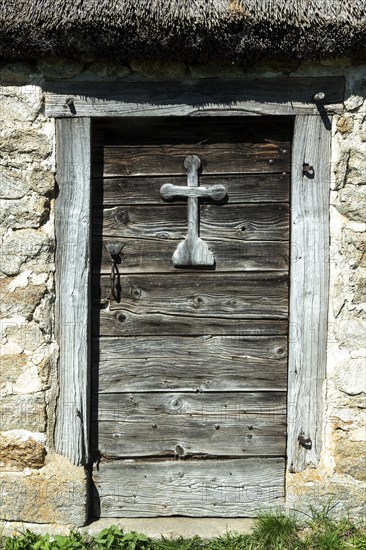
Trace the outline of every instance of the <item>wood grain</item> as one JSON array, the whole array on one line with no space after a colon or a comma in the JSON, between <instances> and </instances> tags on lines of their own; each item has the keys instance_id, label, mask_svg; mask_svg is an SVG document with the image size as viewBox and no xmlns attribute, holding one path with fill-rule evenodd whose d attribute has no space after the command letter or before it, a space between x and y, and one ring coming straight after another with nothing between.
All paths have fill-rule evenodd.
<instances>
[{"instance_id":1,"label":"wood grain","mask_svg":"<svg viewBox=\"0 0 366 550\"><path fill-rule=\"evenodd\" d=\"M268 271L287 270L289 265L289 243L285 241L260 241L218 240L205 239L216 259L215 272L236 271ZM176 269L172 262L172 254L177 244L177 240L170 239L148 238L138 239L124 238L116 240L123 246L118 262L118 267L121 273L164 272L175 273ZM106 247L108 243L115 240L106 237L103 243L95 236L93 240L94 273L111 274L111 260Z\"/></svg>"},{"instance_id":2,"label":"wood grain","mask_svg":"<svg viewBox=\"0 0 366 550\"><path fill-rule=\"evenodd\" d=\"M93 336L137 336L143 334L147 336L183 334L190 335L223 335L227 334L241 336L282 335L288 335L288 320L223 318L207 317L195 317L175 314L174 319L168 315L156 313L134 313L125 309L113 311L106 309L99 310L95 308L93 312Z\"/></svg>"},{"instance_id":3,"label":"wood grain","mask_svg":"<svg viewBox=\"0 0 366 550\"><path fill-rule=\"evenodd\" d=\"M202 318L209 317L213 318L222 317L241 319L246 318L259 318L286 319L288 311L288 274L281 272L267 272L232 274L218 277L214 274L197 272L195 276L178 272L174 278L170 274L152 275L124 275L120 276L121 294L121 302L110 301L110 310L128 311L138 314L158 314L170 316L170 322L174 323L176 316L183 315ZM96 295L98 288L94 281L93 288L94 298L97 302L110 300L110 281L108 276L102 276L100 280L101 296Z\"/></svg>"},{"instance_id":4,"label":"wood grain","mask_svg":"<svg viewBox=\"0 0 366 550\"><path fill-rule=\"evenodd\" d=\"M94 222L93 249L95 272L93 279L93 398L92 417L97 430L94 441L101 458L101 474L93 472L101 494L95 500L97 514L119 516L168 515L187 512L170 506L169 499L179 500L180 490L173 486L176 464L182 463L181 478L198 468L206 473L219 466L214 478L240 456L241 474L253 456L262 467L272 469L271 494L258 496L258 491L267 491L267 483L262 476L251 499L260 507L264 501L279 502L283 497L283 472L286 438L289 234L290 125L287 120L277 131L273 121L242 125L241 119L234 117L232 127L222 125L218 118L186 121L181 126L167 119L131 120L109 132L110 122L102 121L95 126L97 146L94 150ZM173 268L172 256L179 242L187 236L187 200L161 200L160 190L163 185L188 186L184 158L194 153L203 163L199 186L224 185L229 195L217 205L200 199L199 235L207 244L217 260L212 269ZM129 477L145 487L144 501L116 502L110 492L127 473L124 466L145 467ZM118 262L120 294L117 300L110 297L110 259L105 246L112 242L123 246ZM216 513L216 503L209 497L214 512L199 506L193 489L186 501L192 515L230 515L226 509ZM156 483L163 485L163 513L159 504L144 505L160 491ZM275 481L274 465L282 471ZM169 476L168 485L161 477L165 471ZM159 471L150 486L147 479ZM250 480L256 480L257 473L253 469Z\"/></svg>"},{"instance_id":5,"label":"wood grain","mask_svg":"<svg viewBox=\"0 0 366 550\"><path fill-rule=\"evenodd\" d=\"M276 204L222 205L200 204L200 234L203 239L230 239L244 241L252 240L261 241L289 240L289 208L287 204L278 203ZM187 207L185 203L178 204L169 202L160 206L119 206L109 209L94 211L94 234L98 235L102 232L105 237L122 238L127 237L140 238L182 239L186 237L187 227Z\"/></svg>"},{"instance_id":6,"label":"wood grain","mask_svg":"<svg viewBox=\"0 0 366 550\"><path fill-rule=\"evenodd\" d=\"M200 175L200 186L209 186L223 184L226 188L230 204L237 204L257 202L263 203L284 202L289 202L289 184L290 174L286 171L279 173L262 174L218 175ZM109 206L137 204L162 204L163 202L159 192L162 185L169 183L181 186L186 184L186 178L182 176L160 176L152 177L146 176L138 177L94 178L93 183L94 206Z\"/></svg>"},{"instance_id":7,"label":"wood grain","mask_svg":"<svg viewBox=\"0 0 366 550\"><path fill-rule=\"evenodd\" d=\"M90 389L89 379L90 339L90 287L91 181L91 138L90 133L91 123L89 119L66 119L57 121L56 127L57 147L56 153L57 167L57 179L59 190L55 210L55 221L57 245L56 250L56 337L60 350L58 373L59 394L57 401L55 433L55 444L57 452L67 457L74 464L80 465L88 462L89 414L89 401L88 397Z\"/></svg>"},{"instance_id":8,"label":"wood grain","mask_svg":"<svg viewBox=\"0 0 366 550\"><path fill-rule=\"evenodd\" d=\"M231 144L221 143L217 144L167 145L144 146L140 145L132 146L106 146L103 150L103 168L101 172L104 177L121 176L185 175L184 161L187 156L193 153L201 159L203 174L229 174L287 171L290 154L290 142L277 142L275 143L241 143Z\"/></svg>"},{"instance_id":9,"label":"wood grain","mask_svg":"<svg viewBox=\"0 0 366 550\"><path fill-rule=\"evenodd\" d=\"M259 510L284 504L284 476L285 460L278 458L247 458L226 460L207 460L203 462L194 460L153 462L147 461L122 460L114 463L100 462L99 471L94 472L96 499L95 514L107 517L144 517L178 515L189 516L248 517L258 515Z\"/></svg>"},{"instance_id":10,"label":"wood grain","mask_svg":"<svg viewBox=\"0 0 366 550\"><path fill-rule=\"evenodd\" d=\"M176 456L180 457L199 456L279 456L285 454L286 440L286 392L184 393L98 394L98 429L99 451L103 456L114 457L157 457Z\"/></svg>"},{"instance_id":11,"label":"wood grain","mask_svg":"<svg viewBox=\"0 0 366 550\"><path fill-rule=\"evenodd\" d=\"M248 116L249 113L261 115L265 114L272 115L318 114L318 109L312 97L321 90L325 92L324 105L332 104L332 110L336 109L341 110L344 97L344 77L282 77L281 78L247 79L206 79L177 81L121 82L106 83L83 82L46 82L46 116L51 117L66 117L91 116L95 117L136 116L173 116L216 115L221 112L226 117L231 114ZM72 109L66 102L71 96L73 100Z\"/></svg>"},{"instance_id":12,"label":"wood grain","mask_svg":"<svg viewBox=\"0 0 366 550\"><path fill-rule=\"evenodd\" d=\"M286 336L262 337L223 336L198 336L194 337L178 336L165 337L161 336L146 338L146 336L117 338L102 338L94 341L93 366L95 385L100 393L165 391L175 390L186 391L244 391L269 389L274 390L286 390L287 382L287 340Z\"/></svg>"},{"instance_id":13,"label":"wood grain","mask_svg":"<svg viewBox=\"0 0 366 550\"><path fill-rule=\"evenodd\" d=\"M314 117L301 117L296 119L294 138L292 209L292 242L296 243L297 255L292 260L290 307L289 387L288 405L289 413L288 468L291 472L299 472L308 467L316 467L320 460L322 444L323 420L323 388L325 380L328 314L329 276L329 216L331 131L326 129L321 119ZM313 168L313 177L303 174L303 163L309 163Z\"/></svg>"}]
</instances>

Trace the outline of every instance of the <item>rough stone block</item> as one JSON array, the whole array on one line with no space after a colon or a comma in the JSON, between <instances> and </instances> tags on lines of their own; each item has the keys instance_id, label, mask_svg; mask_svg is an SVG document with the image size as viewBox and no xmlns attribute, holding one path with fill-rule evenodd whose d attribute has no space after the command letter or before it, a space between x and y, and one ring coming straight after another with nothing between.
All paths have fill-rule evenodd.
<instances>
[{"instance_id":1,"label":"rough stone block","mask_svg":"<svg viewBox=\"0 0 366 550\"><path fill-rule=\"evenodd\" d=\"M33 123L41 113L43 108L43 95L41 89L36 86L24 86L20 87L15 87L1 88L2 96L0 104L0 113L3 123L6 123L6 128L22 128L26 127L27 123Z\"/></svg>"},{"instance_id":2,"label":"rough stone block","mask_svg":"<svg viewBox=\"0 0 366 550\"><path fill-rule=\"evenodd\" d=\"M70 79L81 73L84 67L84 64L76 60L70 60L61 58L51 57L53 58L42 59L38 64L38 68L41 73L47 78L51 80L57 80Z\"/></svg>"},{"instance_id":3,"label":"rough stone block","mask_svg":"<svg viewBox=\"0 0 366 550\"><path fill-rule=\"evenodd\" d=\"M15 63L6 64L0 71L0 85L7 86L19 86L24 85L29 83L39 76L35 70L28 64L23 62L19 62Z\"/></svg>"},{"instance_id":4,"label":"rough stone block","mask_svg":"<svg viewBox=\"0 0 366 550\"><path fill-rule=\"evenodd\" d=\"M10 395L1 398L0 405L0 431L6 431L20 429L38 432L44 432L46 424L45 409L45 398L44 393L40 393L28 395Z\"/></svg>"},{"instance_id":5,"label":"rough stone block","mask_svg":"<svg viewBox=\"0 0 366 550\"><path fill-rule=\"evenodd\" d=\"M19 274L21 266L26 263L36 273L49 272L51 268L50 263L53 258L51 256L52 244L48 235L42 231L39 231L32 229L18 230L13 232L9 232L5 235L0 243L0 270L6 275L13 276Z\"/></svg>"},{"instance_id":6,"label":"rough stone block","mask_svg":"<svg viewBox=\"0 0 366 550\"><path fill-rule=\"evenodd\" d=\"M43 133L34 129L29 128L7 132L0 138L0 151L14 157L26 157L28 160L33 162L45 159L51 152L51 144L48 137Z\"/></svg>"},{"instance_id":7,"label":"rough stone block","mask_svg":"<svg viewBox=\"0 0 366 550\"><path fill-rule=\"evenodd\" d=\"M45 342L43 334L39 327L38 323L32 322L21 323L20 325L16 323L7 326L5 332L7 338L21 347L23 351L31 352L35 350Z\"/></svg>"},{"instance_id":8,"label":"rough stone block","mask_svg":"<svg viewBox=\"0 0 366 550\"><path fill-rule=\"evenodd\" d=\"M354 221L364 222L366 218L366 185L359 186L357 185L347 185L339 192L339 201L336 207L340 213ZM363 173L363 179L365 176Z\"/></svg>"},{"instance_id":9,"label":"rough stone block","mask_svg":"<svg viewBox=\"0 0 366 550\"><path fill-rule=\"evenodd\" d=\"M366 267L366 239L364 234L360 232L356 232L351 229L346 227L342 230L341 245L341 249L340 251L343 257L347 262L352 269L359 267Z\"/></svg>"},{"instance_id":10,"label":"rough stone block","mask_svg":"<svg viewBox=\"0 0 366 550\"><path fill-rule=\"evenodd\" d=\"M127 66L120 63L106 62L94 62L89 65L89 67L76 77L75 80L86 81L90 80L94 81L100 79L104 81L109 80L113 81L114 80L122 79L131 74L131 69Z\"/></svg>"},{"instance_id":11,"label":"rough stone block","mask_svg":"<svg viewBox=\"0 0 366 550\"><path fill-rule=\"evenodd\" d=\"M289 510L298 514L299 518L304 519L304 514L308 514L310 506L320 511L331 502L335 505L332 511L333 518L341 518L348 517L353 520L358 521L366 516L365 485L350 478L346 479L344 475L340 475L336 474L331 477L328 477L317 470L312 470L308 469L301 473L287 475L286 494L286 505Z\"/></svg>"},{"instance_id":12,"label":"rough stone block","mask_svg":"<svg viewBox=\"0 0 366 550\"><path fill-rule=\"evenodd\" d=\"M335 442L335 446L334 459L336 472L340 474L347 474L360 481L366 481L366 429L364 429L364 439L360 441L354 441L351 439L353 430L344 431L343 429L337 429L334 436Z\"/></svg>"},{"instance_id":13,"label":"rough stone block","mask_svg":"<svg viewBox=\"0 0 366 550\"><path fill-rule=\"evenodd\" d=\"M15 383L20 376L24 375L26 370L29 357L24 354L14 354L10 355L0 355L0 394L6 392L6 388L12 388ZM0 330L1 328L1 320L0 322Z\"/></svg>"},{"instance_id":14,"label":"rough stone block","mask_svg":"<svg viewBox=\"0 0 366 550\"><path fill-rule=\"evenodd\" d=\"M158 79L160 80L165 79L171 79L180 78L186 76L188 71L188 67L182 63L174 63L154 61L134 60L129 63L133 71L147 78Z\"/></svg>"},{"instance_id":15,"label":"rough stone block","mask_svg":"<svg viewBox=\"0 0 366 550\"><path fill-rule=\"evenodd\" d=\"M0 199L19 199L25 196L29 190L29 186L23 180L24 175L21 171L17 171L11 170L1 166L0 169Z\"/></svg>"},{"instance_id":16,"label":"rough stone block","mask_svg":"<svg viewBox=\"0 0 366 550\"><path fill-rule=\"evenodd\" d=\"M49 201L44 197L34 193L30 193L21 199L13 200L0 199L0 225L7 229L14 229L37 228L41 226L44 221L49 217Z\"/></svg>"},{"instance_id":17,"label":"rough stone block","mask_svg":"<svg viewBox=\"0 0 366 550\"><path fill-rule=\"evenodd\" d=\"M342 115L342 116L338 118L336 125L337 129L342 135L347 134L348 134L352 131L354 124L353 119L351 116L347 115Z\"/></svg>"},{"instance_id":18,"label":"rough stone block","mask_svg":"<svg viewBox=\"0 0 366 550\"><path fill-rule=\"evenodd\" d=\"M41 301L47 290L46 285L42 284L39 285L29 284L24 288L17 288L13 291L8 290L13 278L6 278L0 279L0 294L1 298L0 305L0 316L3 318L7 318L17 316L22 316L29 320L32 318L32 314Z\"/></svg>"},{"instance_id":19,"label":"rough stone block","mask_svg":"<svg viewBox=\"0 0 366 550\"><path fill-rule=\"evenodd\" d=\"M31 188L36 192L42 195L48 194L54 191L55 185L55 179L53 173L50 171L42 170L37 167L32 170L32 171L27 173L27 181Z\"/></svg>"},{"instance_id":20,"label":"rough stone block","mask_svg":"<svg viewBox=\"0 0 366 550\"><path fill-rule=\"evenodd\" d=\"M45 466L38 471L34 471L29 475L13 472L0 473L0 518L5 520L40 523L53 523L71 525L75 527L85 525L87 518L87 478L84 468L72 466L67 460L60 456L52 454L47 456Z\"/></svg>"},{"instance_id":21,"label":"rough stone block","mask_svg":"<svg viewBox=\"0 0 366 550\"><path fill-rule=\"evenodd\" d=\"M20 433L19 432L9 432L0 434L0 467L3 471L16 470L22 470L25 468L41 468L44 464L46 453L44 445L30 436L29 434Z\"/></svg>"},{"instance_id":22,"label":"rough stone block","mask_svg":"<svg viewBox=\"0 0 366 550\"><path fill-rule=\"evenodd\" d=\"M47 356L39 363L38 368L38 375L40 379L40 380L44 387L48 387L49 385L50 376L52 367L52 358L48 356Z\"/></svg>"}]
</instances>

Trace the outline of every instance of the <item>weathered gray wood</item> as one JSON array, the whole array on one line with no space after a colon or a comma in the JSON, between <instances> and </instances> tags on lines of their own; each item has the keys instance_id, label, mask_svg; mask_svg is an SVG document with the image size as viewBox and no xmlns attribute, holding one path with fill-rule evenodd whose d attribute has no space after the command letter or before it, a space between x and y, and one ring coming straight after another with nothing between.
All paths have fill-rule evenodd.
<instances>
[{"instance_id":1,"label":"weathered gray wood","mask_svg":"<svg viewBox=\"0 0 366 550\"><path fill-rule=\"evenodd\" d=\"M179 515L193 516L244 517L257 516L259 511L271 507L284 505L284 478L285 460L280 458L247 458L243 459L194 461L161 461L157 462L124 460L112 463L101 462L99 469L94 475L97 495L96 515L107 517L141 517Z\"/></svg>"},{"instance_id":2,"label":"weathered gray wood","mask_svg":"<svg viewBox=\"0 0 366 550\"><path fill-rule=\"evenodd\" d=\"M280 335L287 335L288 329L288 320L283 320L222 318L196 317L181 315L176 315L173 320L171 316L157 313L136 314L125 309L121 311L110 311L106 309L94 310L93 336L131 336L144 334L145 336L182 334L193 335L223 335L228 334L241 336Z\"/></svg>"},{"instance_id":3,"label":"weathered gray wood","mask_svg":"<svg viewBox=\"0 0 366 550\"><path fill-rule=\"evenodd\" d=\"M288 269L289 263L289 241L253 241L223 240L213 240L206 238L207 242L216 259L215 272L236 271L283 271ZM123 245L118 266L121 272L139 273L176 272L171 260L172 251L176 248L176 241L171 239L148 238L140 239L124 238L116 241ZM94 273L111 274L111 259L105 246L114 239L105 238L103 244L96 236L93 240L93 253L95 258Z\"/></svg>"},{"instance_id":4,"label":"weathered gray wood","mask_svg":"<svg viewBox=\"0 0 366 550\"><path fill-rule=\"evenodd\" d=\"M219 205L203 204L200 208L200 234L203 239L229 239L243 241L272 241L289 239L289 208L288 204L276 203L278 204ZM94 234L99 236L103 230L104 237L123 238L128 237L139 238L184 239L187 229L187 210L186 205L174 204L164 204L153 208L143 205L117 206L113 208L101 210L97 209L94 216Z\"/></svg>"},{"instance_id":5,"label":"weathered gray wood","mask_svg":"<svg viewBox=\"0 0 366 550\"><path fill-rule=\"evenodd\" d=\"M101 116L105 117L122 116L179 116L207 114L217 116L221 111L226 115L232 111L237 115L241 114L245 116L249 113L274 115L317 114L318 108L312 97L321 90L325 93L324 105L334 104L331 109L340 109L344 96L344 77L295 77L291 78L271 78L248 80L243 79L231 80L210 79L157 82L116 82L110 83L68 82L47 83L46 98L46 115L50 117ZM70 105L70 98L74 101Z\"/></svg>"},{"instance_id":6,"label":"weathered gray wood","mask_svg":"<svg viewBox=\"0 0 366 550\"><path fill-rule=\"evenodd\" d=\"M94 363L93 367L95 385L100 393L165 391L224 391L287 390L287 340L286 336L260 337L223 336L200 336L196 337L176 336L162 337L104 338L95 340L93 359Z\"/></svg>"},{"instance_id":7,"label":"weathered gray wood","mask_svg":"<svg viewBox=\"0 0 366 550\"><path fill-rule=\"evenodd\" d=\"M157 139L151 121L147 121L147 135L133 130L132 122L126 119L128 131L120 127L111 137L101 122L99 130L103 136L95 150L96 160L94 167L95 182L101 181L102 168L118 182L127 182L127 197L123 183L109 209L103 208L103 195L98 192L95 203L94 256L107 275L102 275L100 297L98 276L94 280L94 330L109 337L93 340L93 418L98 417L97 444L102 459L124 463L126 458L149 459L160 466L167 457L200 459L202 470L220 456L231 462L229 457L269 456L284 457L286 444L286 370L287 364L288 260L282 254L288 248L289 224L288 190L290 150L289 127L286 123L278 133L270 122L270 131L263 126L259 138L256 132L257 123L243 131L236 119L233 132L216 121L213 127L218 137L213 139L207 124L183 125L183 138L172 125L162 146ZM186 155L199 154L202 149L204 163L200 183L211 178L213 185L226 185L224 180L234 181L233 202L221 199L220 205L206 204L200 205L200 236L219 249L221 265L216 270L166 269L164 262L174 251L179 240L185 237L187 229L186 206L180 206L178 198L167 204L153 194L160 190L155 181L180 187L179 194L187 189L179 174L184 174L183 162ZM110 302L110 263L100 245L104 246L113 242L123 246L119 266L121 295ZM271 181L272 201L263 192L266 178ZM260 182L246 188L239 187L239 180ZM251 258L245 258L242 245L253 252ZM242 272L250 264L255 273ZM279 183L279 197L273 183ZM111 339L112 332L123 336ZM278 271L270 273L276 262ZM278 251L281 258L272 259Z\"/></svg>"},{"instance_id":8,"label":"weathered gray wood","mask_svg":"<svg viewBox=\"0 0 366 550\"><path fill-rule=\"evenodd\" d=\"M290 324L288 419L289 430L288 441L288 469L293 472L299 472L309 466L316 467L320 458L322 439L323 397L326 361L329 267L329 204L330 182L330 152L331 132L325 128L320 117L297 117L295 122L292 170L293 183L292 192L292 238L294 254L291 265ZM303 166L307 162L313 169L313 175L303 174Z\"/></svg>"},{"instance_id":9,"label":"weathered gray wood","mask_svg":"<svg viewBox=\"0 0 366 550\"><path fill-rule=\"evenodd\" d=\"M84 464L88 461L89 403L89 371L90 321L89 317L90 303L90 228L91 160L90 119L64 119L57 122L56 129L57 157L57 179L59 190L55 208L56 216L56 336L60 348L59 367L59 394L57 403L55 433L55 447L58 452L68 457L73 464Z\"/></svg>"},{"instance_id":10,"label":"weathered gray wood","mask_svg":"<svg viewBox=\"0 0 366 550\"><path fill-rule=\"evenodd\" d=\"M96 172L102 172L103 177L169 175L180 175L185 174L184 159L193 152L202 159L202 174L219 174L264 173L280 172L288 170L290 155L290 145L288 141L273 143L269 142L259 143L231 143L178 145L165 145L105 146L103 152L103 167L96 163Z\"/></svg>"},{"instance_id":11,"label":"weathered gray wood","mask_svg":"<svg viewBox=\"0 0 366 550\"><path fill-rule=\"evenodd\" d=\"M222 200L226 195L226 188L222 185L216 185L209 188L199 187L198 174L198 170L201 165L200 159L195 155L188 155L184 161L184 165L187 170L187 187L175 186L171 184L165 184L161 187L160 192L161 196L167 200L179 197L184 197L187 199L188 219L188 230L187 235L184 240L179 243L172 257L172 262L175 267L186 266L213 266L215 263L215 258L208 246L199 236L199 206L198 199L209 198L216 201Z\"/></svg>"},{"instance_id":12,"label":"weathered gray wood","mask_svg":"<svg viewBox=\"0 0 366 550\"><path fill-rule=\"evenodd\" d=\"M124 457L211 456L239 457L244 456L280 456L285 454L286 444L286 392L169 393L98 394L98 429L99 451L104 456Z\"/></svg>"},{"instance_id":13,"label":"weathered gray wood","mask_svg":"<svg viewBox=\"0 0 366 550\"><path fill-rule=\"evenodd\" d=\"M290 176L289 172L278 173L231 175L227 176L221 175L200 175L200 184L206 187L219 184L224 185L230 198L230 204L258 202L262 203L275 202L289 202ZM93 182L93 191L94 199L97 205L112 206L119 204L129 205L134 204L161 204L162 200L159 194L160 187L168 182L178 186L185 185L185 176L133 177L111 178L95 178Z\"/></svg>"},{"instance_id":14,"label":"weathered gray wood","mask_svg":"<svg viewBox=\"0 0 366 550\"><path fill-rule=\"evenodd\" d=\"M197 272L193 280L191 274L181 273L173 279L169 274L153 275L124 275L120 276L121 292L121 299L120 303L110 300L110 310L119 310L122 314L125 310L138 314L160 314L170 316L170 322L174 323L176 316L184 315L193 317L258 318L286 319L288 311L288 274L281 272L235 273L217 276L215 273ZM108 301L110 293L110 281L108 277L101 276L101 292L100 299L97 295L94 300Z\"/></svg>"}]
</instances>

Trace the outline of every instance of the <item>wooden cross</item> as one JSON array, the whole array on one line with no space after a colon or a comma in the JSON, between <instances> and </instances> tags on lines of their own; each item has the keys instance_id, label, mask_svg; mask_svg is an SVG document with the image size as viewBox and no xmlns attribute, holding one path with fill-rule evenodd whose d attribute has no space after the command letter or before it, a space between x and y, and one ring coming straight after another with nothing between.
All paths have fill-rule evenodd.
<instances>
[{"instance_id":1,"label":"wooden cross","mask_svg":"<svg viewBox=\"0 0 366 550\"><path fill-rule=\"evenodd\" d=\"M188 231L187 236L184 241L180 242L172 257L173 264L177 267L190 266L214 266L215 259L207 244L199 237L199 205L198 200L204 198L209 198L218 201L223 199L226 195L226 188L222 185L216 185L209 187L198 187L198 170L201 165L200 159L195 155L190 155L185 158L184 165L187 171L187 187L183 186L177 186L170 184L165 184L161 187L160 192L161 196L165 199L172 199L178 197L182 197L187 198L188 208Z\"/></svg>"}]
</instances>

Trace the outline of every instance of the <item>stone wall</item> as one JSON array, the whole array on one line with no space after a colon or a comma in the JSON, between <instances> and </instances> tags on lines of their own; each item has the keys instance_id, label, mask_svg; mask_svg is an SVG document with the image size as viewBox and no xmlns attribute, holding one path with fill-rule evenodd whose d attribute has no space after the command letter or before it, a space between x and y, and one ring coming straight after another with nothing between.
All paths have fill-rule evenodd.
<instances>
[{"instance_id":1,"label":"stone wall","mask_svg":"<svg viewBox=\"0 0 366 550\"><path fill-rule=\"evenodd\" d=\"M333 497L337 515L348 513L358 517L366 515L366 363L365 351L366 329L366 112L364 78L366 67L356 61L344 60L334 63L287 65L277 63L245 70L235 66L196 66L132 63L128 66L97 62L84 62L51 59L32 65L21 63L0 65L0 113L2 123L0 129L0 500L0 519L18 522L70 525L84 525L87 515L87 475L83 468L73 466L53 450L53 423L57 392L57 344L54 337L54 227L53 218L55 194L54 121L45 118L43 88L45 80L118 80L223 76L243 78L256 76L343 75L348 79L344 114L333 118L333 159L331 189L331 292L327 375L324 412L325 422L324 431L325 445L320 467L297 474L287 474L287 506L300 509L311 504L324 505Z\"/></svg>"}]
</instances>

